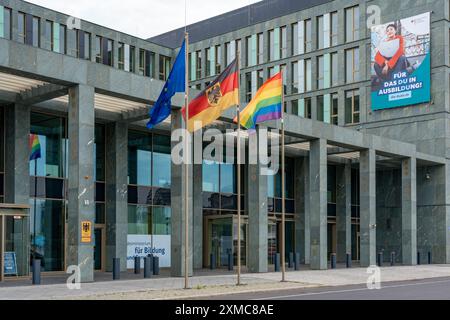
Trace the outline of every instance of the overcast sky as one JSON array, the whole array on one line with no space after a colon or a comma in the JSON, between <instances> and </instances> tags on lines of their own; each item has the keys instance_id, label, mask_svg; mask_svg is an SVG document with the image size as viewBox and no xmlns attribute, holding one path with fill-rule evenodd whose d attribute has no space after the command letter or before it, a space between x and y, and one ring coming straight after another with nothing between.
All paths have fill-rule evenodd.
<instances>
[{"instance_id":1,"label":"overcast sky","mask_svg":"<svg viewBox=\"0 0 450 320\"><path fill-rule=\"evenodd\" d=\"M73 16L126 33L143 38L147 38L184 26L185 22L185 0L27 0L27 1ZM233 10L247 5L251 3L259 2L259 0L187 0L187 22L189 24Z\"/></svg>"}]
</instances>

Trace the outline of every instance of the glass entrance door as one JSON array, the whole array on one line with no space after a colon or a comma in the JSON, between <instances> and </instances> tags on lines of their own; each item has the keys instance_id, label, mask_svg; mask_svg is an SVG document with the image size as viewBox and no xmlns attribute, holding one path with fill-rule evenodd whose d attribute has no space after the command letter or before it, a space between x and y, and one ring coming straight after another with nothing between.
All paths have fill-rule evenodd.
<instances>
[{"instance_id":1,"label":"glass entrance door","mask_svg":"<svg viewBox=\"0 0 450 320\"><path fill-rule=\"evenodd\" d=\"M223 267L228 265L228 253L231 251L233 254L233 238L232 217L228 218L221 218L209 220L209 241L211 249L209 255L214 254L216 262L216 267Z\"/></svg>"},{"instance_id":2,"label":"glass entrance door","mask_svg":"<svg viewBox=\"0 0 450 320\"><path fill-rule=\"evenodd\" d=\"M206 244L204 252L205 254L204 258L206 262L205 265L209 267L211 254L214 254L217 268L228 266L228 255L230 252L233 256L233 262L235 266L237 265L238 231L237 233L238 220L236 216L226 216L222 217L209 217L205 219L207 228L205 230L206 234L205 236ZM244 217L241 222L241 266L245 266L247 259L247 222Z\"/></svg>"}]
</instances>

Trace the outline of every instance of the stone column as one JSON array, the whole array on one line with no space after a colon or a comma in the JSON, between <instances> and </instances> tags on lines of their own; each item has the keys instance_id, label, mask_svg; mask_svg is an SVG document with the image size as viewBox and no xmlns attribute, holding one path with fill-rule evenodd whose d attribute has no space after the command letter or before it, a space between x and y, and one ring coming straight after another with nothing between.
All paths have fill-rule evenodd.
<instances>
[{"instance_id":1,"label":"stone column","mask_svg":"<svg viewBox=\"0 0 450 320\"><path fill-rule=\"evenodd\" d=\"M248 268L249 272L260 273L267 272L268 268L268 219L267 196L267 181L268 177L265 175L261 175L261 165L258 160L258 164L249 163L247 167L248 178L248 189L246 198L248 211L248 228L249 232L248 239ZM248 155L258 155L258 148L256 143L249 143ZM257 133L259 137L259 128L257 128Z\"/></svg>"},{"instance_id":2,"label":"stone column","mask_svg":"<svg viewBox=\"0 0 450 320\"><path fill-rule=\"evenodd\" d=\"M416 167L416 158L408 158L403 160L402 161L402 261L404 265L417 265L417 210Z\"/></svg>"},{"instance_id":3,"label":"stone column","mask_svg":"<svg viewBox=\"0 0 450 320\"><path fill-rule=\"evenodd\" d=\"M309 161L310 175L310 234L311 240L310 265L312 270L322 270L327 269L327 143L325 139L318 139L310 142L310 157Z\"/></svg>"},{"instance_id":4,"label":"stone column","mask_svg":"<svg viewBox=\"0 0 450 320\"><path fill-rule=\"evenodd\" d=\"M193 169L193 232L193 264L194 269L200 269L204 267L203 260L203 201L202 194L203 190L202 179L202 164L194 164Z\"/></svg>"},{"instance_id":5,"label":"stone column","mask_svg":"<svg viewBox=\"0 0 450 320\"><path fill-rule=\"evenodd\" d=\"M69 116L68 120L69 144L68 196L68 210L67 265L79 265L81 273L81 282L91 282L94 280L93 249L94 243L93 239L95 214L94 192L95 184L93 180L94 170L94 147L95 125L94 100L95 91L93 87L83 85L79 85L69 89ZM91 222L91 239L86 242L82 242L81 233L82 222Z\"/></svg>"},{"instance_id":6,"label":"stone column","mask_svg":"<svg viewBox=\"0 0 450 320\"><path fill-rule=\"evenodd\" d=\"M171 211L172 215L171 219L172 223L171 238L171 275L174 277L183 277L185 274L185 222L185 186L186 172L184 164L176 165L172 160L171 171ZM189 232L189 244L188 259L189 267L188 274L190 277L193 273L193 214L192 210L193 206L192 195L193 188L192 165L190 165L188 170L189 174L188 181L190 181L189 188L188 204L189 208L188 223L190 227ZM181 114L181 110L172 110L171 115L172 119L171 123L172 127L172 131L184 128L185 123ZM181 142L172 142L172 151L185 143L180 139ZM178 155L182 156L182 153L174 152Z\"/></svg>"},{"instance_id":7,"label":"stone column","mask_svg":"<svg viewBox=\"0 0 450 320\"><path fill-rule=\"evenodd\" d=\"M5 108L5 185L5 202L17 204L29 204L30 194L30 174L29 161L30 151L29 146L30 124L30 108L21 104L13 104Z\"/></svg>"},{"instance_id":8,"label":"stone column","mask_svg":"<svg viewBox=\"0 0 450 320\"><path fill-rule=\"evenodd\" d=\"M121 271L126 271L127 267L127 245L128 223L128 195L127 191L128 153L128 125L124 122L114 122L106 125L106 130L105 141L106 147L106 163L105 167L106 177L106 270L111 273L113 266L113 258L120 258L120 265Z\"/></svg>"},{"instance_id":9,"label":"stone column","mask_svg":"<svg viewBox=\"0 0 450 320\"><path fill-rule=\"evenodd\" d=\"M345 166L338 166L337 169L337 237L337 262L346 262L346 253L351 253L351 164L346 162Z\"/></svg>"},{"instance_id":10,"label":"stone column","mask_svg":"<svg viewBox=\"0 0 450 320\"><path fill-rule=\"evenodd\" d=\"M295 249L300 255L300 262L304 264L310 264L310 215L309 202L310 198L309 189L309 160L306 156L305 158L295 158L295 201L296 209L295 220L296 238L295 245L296 243Z\"/></svg>"},{"instance_id":11,"label":"stone column","mask_svg":"<svg viewBox=\"0 0 450 320\"><path fill-rule=\"evenodd\" d=\"M360 261L361 267L367 267L376 264L376 154L374 149L360 151Z\"/></svg>"}]
</instances>

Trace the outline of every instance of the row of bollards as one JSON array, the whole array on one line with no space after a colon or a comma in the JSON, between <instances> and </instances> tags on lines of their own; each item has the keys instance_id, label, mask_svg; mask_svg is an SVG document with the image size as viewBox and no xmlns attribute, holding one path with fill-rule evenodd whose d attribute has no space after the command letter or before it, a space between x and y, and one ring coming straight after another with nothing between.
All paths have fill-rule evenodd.
<instances>
[{"instance_id":1,"label":"row of bollards","mask_svg":"<svg viewBox=\"0 0 450 320\"><path fill-rule=\"evenodd\" d=\"M159 257L150 255L143 258L144 262L144 278L150 278L154 275L160 275ZM113 258L113 280L120 280L120 258ZM134 274L141 274L141 263L142 257L134 257Z\"/></svg>"}]
</instances>

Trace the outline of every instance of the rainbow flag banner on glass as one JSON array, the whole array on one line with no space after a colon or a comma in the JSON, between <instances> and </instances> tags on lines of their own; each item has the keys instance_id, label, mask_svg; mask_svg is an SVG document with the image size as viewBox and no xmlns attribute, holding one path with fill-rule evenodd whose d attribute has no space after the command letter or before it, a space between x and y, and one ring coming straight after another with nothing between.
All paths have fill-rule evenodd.
<instances>
[{"instance_id":1,"label":"rainbow flag banner on glass","mask_svg":"<svg viewBox=\"0 0 450 320\"><path fill-rule=\"evenodd\" d=\"M240 114L240 122L242 126L248 129L255 129L256 125L263 122L273 120L281 119L282 115L282 96L283 92L282 73L280 72L265 82L257 92L255 96ZM238 122L236 118L234 122Z\"/></svg>"},{"instance_id":2,"label":"rainbow flag banner on glass","mask_svg":"<svg viewBox=\"0 0 450 320\"><path fill-rule=\"evenodd\" d=\"M30 161L35 160L41 158L41 147L38 135L34 134L31 134L30 137L29 143L31 151L30 157Z\"/></svg>"}]
</instances>

